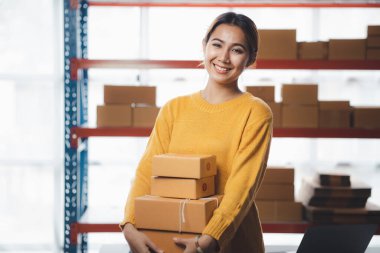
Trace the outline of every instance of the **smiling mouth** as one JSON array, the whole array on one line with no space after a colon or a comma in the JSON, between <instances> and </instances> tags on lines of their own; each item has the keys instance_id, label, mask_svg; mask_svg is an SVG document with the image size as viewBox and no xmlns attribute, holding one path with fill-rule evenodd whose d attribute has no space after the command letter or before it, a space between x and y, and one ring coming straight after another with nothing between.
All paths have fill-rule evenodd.
<instances>
[{"instance_id":1,"label":"smiling mouth","mask_svg":"<svg viewBox=\"0 0 380 253\"><path fill-rule=\"evenodd\" d=\"M215 64L213 64L213 65L218 73L224 74L231 70L231 68L226 68L219 66Z\"/></svg>"}]
</instances>

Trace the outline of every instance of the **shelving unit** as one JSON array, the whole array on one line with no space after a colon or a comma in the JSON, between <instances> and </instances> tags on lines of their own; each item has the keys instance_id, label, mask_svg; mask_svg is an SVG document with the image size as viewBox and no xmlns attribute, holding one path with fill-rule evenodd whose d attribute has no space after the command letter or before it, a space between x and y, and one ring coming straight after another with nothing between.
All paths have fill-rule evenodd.
<instances>
[{"instance_id":1,"label":"shelving unit","mask_svg":"<svg viewBox=\"0 0 380 253\"><path fill-rule=\"evenodd\" d=\"M87 196L88 182L88 137L97 137L121 136L148 137L152 128L94 128L86 127L88 112L88 75L87 70L91 68L120 68L143 69L172 68L194 69L199 68L199 60L178 61L152 60L105 60L87 59L87 11L89 7L103 6L116 7L205 7L274 8L380 8L380 4L374 3L306 3L301 4L291 3L242 3L221 1L217 3L198 2L194 3L170 3L130 1L105 2L82 0L64 0L64 48L65 62L64 66L65 100L65 174L64 250L65 253L87 252L87 232L119 232L118 221L107 221L107 218L92 218L91 212L88 208ZM380 70L380 61L343 61L259 60L252 68L262 69L343 70ZM380 138L380 129L375 130L355 129L290 129L280 128L274 130L274 137L309 138ZM304 223L263 224L263 231L269 233L302 233L312 224ZM380 234L380 227L376 233Z\"/></svg>"}]
</instances>

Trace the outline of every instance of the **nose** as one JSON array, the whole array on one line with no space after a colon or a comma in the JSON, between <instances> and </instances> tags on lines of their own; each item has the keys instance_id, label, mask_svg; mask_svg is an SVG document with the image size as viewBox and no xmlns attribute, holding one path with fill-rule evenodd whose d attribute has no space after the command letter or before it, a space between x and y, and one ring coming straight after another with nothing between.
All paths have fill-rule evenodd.
<instances>
[{"instance_id":1,"label":"nose","mask_svg":"<svg viewBox=\"0 0 380 253\"><path fill-rule=\"evenodd\" d=\"M230 61L230 59L229 50L227 49L223 50L220 53L220 55L219 60L224 63L229 63Z\"/></svg>"}]
</instances>

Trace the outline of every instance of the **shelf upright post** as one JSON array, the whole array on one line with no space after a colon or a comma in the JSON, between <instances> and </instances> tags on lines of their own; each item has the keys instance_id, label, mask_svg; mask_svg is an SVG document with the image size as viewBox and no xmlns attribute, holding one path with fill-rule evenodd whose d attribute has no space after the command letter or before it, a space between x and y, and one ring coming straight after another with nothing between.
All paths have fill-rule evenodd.
<instances>
[{"instance_id":1,"label":"shelf upright post","mask_svg":"<svg viewBox=\"0 0 380 253\"><path fill-rule=\"evenodd\" d=\"M79 201L80 201L79 205L80 209L79 212L80 218L87 209L88 205L88 139L84 139L82 143L82 149L80 149L78 165L79 165L79 178L78 176L79 184ZM79 114L79 121L80 125L86 125L88 121L88 70L86 69L80 70L81 76L78 81L79 87L78 91L79 95L78 97L80 106ZM79 7L80 9L79 31L80 37L80 58L84 59L88 59L88 52L87 47L88 39L87 35L88 27L88 4L87 0L82 0ZM85 234L81 234L81 252L86 253L87 249L88 236L86 232Z\"/></svg>"},{"instance_id":2,"label":"shelf upright post","mask_svg":"<svg viewBox=\"0 0 380 253\"><path fill-rule=\"evenodd\" d=\"M81 149L71 147L70 142L71 128L86 124L88 116L88 81L87 70L78 70L78 78L71 79L71 60L79 58L87 58L87 12L88 4L87 0L78 1L68 0L64 0L64 69L65 119L65 135L64 178L65 182L64 215L64 253L76 253L79 245L82 252L87 252L87 235L78 235L82 238L73 244L73 227L79 220L87 208L88 200L87 202L88 160L87 139L83 140Z\"/></svg>"}]
</instances>

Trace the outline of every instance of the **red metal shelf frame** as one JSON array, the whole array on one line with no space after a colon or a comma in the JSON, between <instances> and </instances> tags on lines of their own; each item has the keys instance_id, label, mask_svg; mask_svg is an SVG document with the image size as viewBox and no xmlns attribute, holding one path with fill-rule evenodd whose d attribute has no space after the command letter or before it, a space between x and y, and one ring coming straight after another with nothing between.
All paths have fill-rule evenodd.
<instances>
[{"instance_id":1,"label":"red metal shelf frame","mask_svg":"<svg viewBox=\"0 0 380 253\"><path fill-rule=\"evenodd\" d=\"M380 129L352 129L308 128L275 128L273 131L273 137L306 138L380 138ZM78 148L79 139L91 137L118 137L148 137L153 129L151 128L121 127L107 127L101 128L79 127L75 127L71 129L71 139L70 143L72 148Z\"/></svg>"},{"instance_id":2,"label":"red metal shelf frame","mask_svg":"<svg viewBox=\"0 0 380 253\"><path fill-rule=\"evenodd\" d=\"M278 3L272 2L273 3L264 2L260 3L260 2L251 3L235 1L236 2L219 1L211 2L198 2L194 3L178 2L164 2L134 1L125 1L127 2L119 1L111 1L107 2L97 1L89 1L89 6L108 7L173 7L180 7L187 8L191 7L216 8L379 8L380 4L376 3L345 3L343 2L339 3L335 2L327 3L313 3L309 2L297 3L291 2L287 3L278 1Z\"/></svg>"},{"instance_id":3,"label":"red metal shelf frame","mask_svg":"<svg viewBox=\"0 0 380 253\"><path fill-rule=\"evenodd\" d=\"M185 69L202 69L201 60L108 60L86 59L71 59L71 80L77 80L78 76L78 69L101 68L113 68L148 69L176 69L180 68ZM256 69L288 69L311 70L380 70L380 60L257 60L257 62L249 68Z\"/></svg>"}]
</instances>

